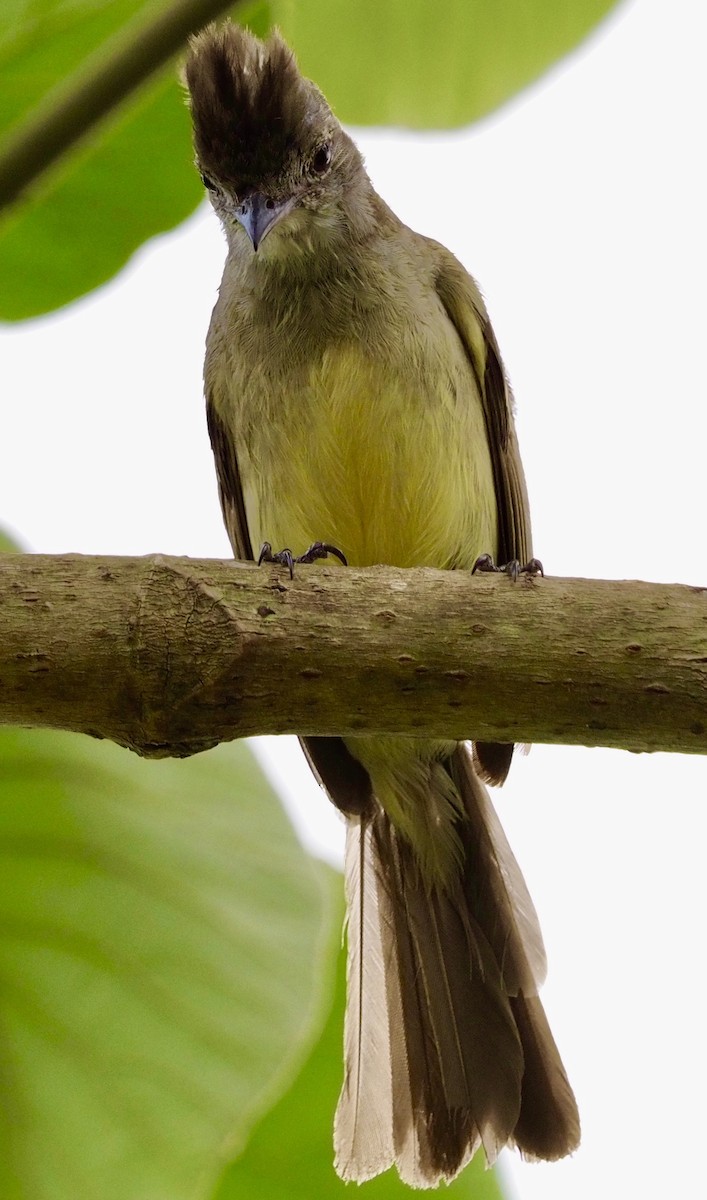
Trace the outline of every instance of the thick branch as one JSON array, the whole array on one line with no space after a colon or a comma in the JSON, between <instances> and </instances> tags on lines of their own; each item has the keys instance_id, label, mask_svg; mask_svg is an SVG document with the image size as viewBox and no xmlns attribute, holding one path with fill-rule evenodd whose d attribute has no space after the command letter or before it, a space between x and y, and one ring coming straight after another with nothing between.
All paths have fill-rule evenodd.
<instances>
[{"instance_id":1,"label":"thick branch","mask_svg":"<svg viewBox=\"0 0 707 1200\"><path fill-rule=\"evenodd\" d=\"M0 722L78 730L114 740L147 755L194 753L219 741L252 734L291 732L328 735L379 732L523 742L560 742L631 749L707 752L707 588L629 582L496 577L430 570L299 568L292 582L284 570L227 562L154 556L145 559L0 555Z\"/></svg>"}]
</instances>

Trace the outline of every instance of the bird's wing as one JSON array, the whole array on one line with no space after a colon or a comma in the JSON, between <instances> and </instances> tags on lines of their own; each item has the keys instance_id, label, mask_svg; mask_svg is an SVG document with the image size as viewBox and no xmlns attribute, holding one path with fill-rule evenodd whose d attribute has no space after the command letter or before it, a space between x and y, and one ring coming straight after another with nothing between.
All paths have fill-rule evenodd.
<instances>
[{"instance_id":1,"label":"bird's wing","mask_svg":"<svg viewBox=\"0 0 707 1200\"><path fill-rule=\"evenodd\" d=\"M498 545L495 550L498 563L505 563L514 559L526 564L532 555L529 511L525 481L514 427L512 394L507 381L493 330L481 295L475 282L452 254L441 247L435 281L437 293L463 344L482 399L489 447L492 461L498 513Z\"/></svg>"},{"instance_id":2,"label":"bird's wing","mask_svg":"<svg viewBox=\"0 0 707 1200\"><path fill-rule=\"evenodd\" d=\"M207 424L216 466L219 494L226 529L236 558L242 560L250 560L254 558L247 522L243 492L237 458L233 446L233 440L226 431L207 386L206 404Z\"/></svg>"},{"instance_id":3,"label":"bird's wing","mask_svg":"<svg viewBox=\"0 0 707 1200\"><path fill-rule=\"evenodd\" d=\"M482 400L495 487L498 518L498 545L487 549L501 565L516 559L526 564L532 555L529 509L525 480L514 425L512 394L505 373L496 341L484 303L476 283L449 251L439 245L435 281L436 291L462 342ZM478 770L487 783L498 784L503 782L510 766L513 745L476 742L475 757Z\"/></svg>"}]
</instances>

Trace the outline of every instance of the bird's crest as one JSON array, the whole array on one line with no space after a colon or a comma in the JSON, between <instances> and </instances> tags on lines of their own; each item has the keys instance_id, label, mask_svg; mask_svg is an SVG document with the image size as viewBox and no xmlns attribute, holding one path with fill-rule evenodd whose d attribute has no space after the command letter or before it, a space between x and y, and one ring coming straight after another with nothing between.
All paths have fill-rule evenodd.
<instances>
[{"instance_id":1,"label":"bird's crest","mask_svg":"<svg viewBox=\"0 0 707 1200\"><path fill-rule=\"evenodd\" d=\"M293 148L306 146L323 115L329 112L326 102L314 85L301 75L293 54L276 31L264 43L242 27L228 23L221 26L212 25L191 39L184 75L190 95L196 153L201 170L225 183L256 185L269 174L279 171Z\"/></svg>"}]
</instances>

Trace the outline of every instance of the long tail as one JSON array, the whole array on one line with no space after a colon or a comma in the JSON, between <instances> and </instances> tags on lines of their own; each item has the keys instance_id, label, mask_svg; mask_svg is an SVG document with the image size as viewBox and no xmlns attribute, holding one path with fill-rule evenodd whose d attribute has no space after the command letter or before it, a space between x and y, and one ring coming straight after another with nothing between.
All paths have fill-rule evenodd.
<instances>
[{"instance_id":1,"label":"long tail","mask_svg":"<svg viewBox=\"0 0 707 1200\"><path fill-rule=\"evenodd\" d=\"M335 1120L336 1169L344 1179L364 1181L395 1164L402 1179L412 1187L427 1187L454 1178L481 1145L490 1164L504 1145L515 1144L526 1157L556 1159L572 1151L579 1142L579 1120L575 1100L536 992L545 972L544 952L533 906L483 785L476 777L469 751L460 745L444 765L459 802L456 830L462 846L461 866L452 885L431 885L423 879L415 852L379 804L348 818L346 885L348 908L348 989L345 1034L345 1077Z\"/></svg>"}]
</instances>

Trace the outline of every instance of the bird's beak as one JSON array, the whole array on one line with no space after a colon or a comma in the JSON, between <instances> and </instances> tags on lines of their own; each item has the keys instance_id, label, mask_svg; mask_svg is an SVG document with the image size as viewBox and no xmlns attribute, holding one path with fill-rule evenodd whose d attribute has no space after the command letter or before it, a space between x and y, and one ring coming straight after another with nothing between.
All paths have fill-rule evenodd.
<instances>
[{"instance_id":1,"label":"bird's beak","mask_svg":"<svg viewBox=\"0 0 707 1200\"><path fill-rule=\"evenodd\" d=\"M256 251L267 234L293 206L294 201L290 198L283 201L276 201L258 192L254 192L234 209L234 214L249 236L253 246Z\"/></svg>"}]
</instances>

